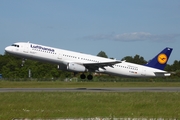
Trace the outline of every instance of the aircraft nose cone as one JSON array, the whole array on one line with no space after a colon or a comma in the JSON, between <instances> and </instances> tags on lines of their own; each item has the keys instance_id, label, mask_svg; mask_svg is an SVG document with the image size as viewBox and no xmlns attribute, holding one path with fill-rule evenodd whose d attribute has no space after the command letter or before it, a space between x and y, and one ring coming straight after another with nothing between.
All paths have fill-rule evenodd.
<instances>
[{"instance_id":1,"label":"aircraft nose cone","mask_svg":"<svg viewBox=\"0 0 180 120\"><path fill-rule=\"evenodd\" d=\"M10 52L10 47L6 47L5 50L5 52L8 52L6 53Z\"/></svg>"}]
</instances>

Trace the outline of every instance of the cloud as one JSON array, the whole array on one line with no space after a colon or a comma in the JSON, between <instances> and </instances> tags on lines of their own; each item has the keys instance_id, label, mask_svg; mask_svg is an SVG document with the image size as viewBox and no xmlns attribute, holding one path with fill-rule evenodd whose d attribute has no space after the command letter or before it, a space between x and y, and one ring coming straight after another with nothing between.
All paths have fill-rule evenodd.
<instances>
[{"instance_id":1,"label":"cloud","mask_svg":"<svg viewBox=\"0 0 180 120\"><path fill-rule=\"evenodd\" d=\"M128 33L118 34L113 36L113 39L119 41L141 41L146 39L152 36L151 35L150 33L140 32L135 32L133 33Z\"/></svg>"},{"instance_id":2,"label":"cloud","mask_svg":"<svg viewBox=\"0 0 180 120\"><path fill-rule=\"evenodd\" d=\"M95 40L108 40L121 41L125 42L140 41L147 41L162 42L167 42L174 41L178 36L179 38L180 34L170 34L158 35L154 35L150 33L146 32L132 32L134 33L129 33L117 34L113 34L107 35L103 34L88 36L84 37L84 39Z\"/></svg>"}]
</instances>

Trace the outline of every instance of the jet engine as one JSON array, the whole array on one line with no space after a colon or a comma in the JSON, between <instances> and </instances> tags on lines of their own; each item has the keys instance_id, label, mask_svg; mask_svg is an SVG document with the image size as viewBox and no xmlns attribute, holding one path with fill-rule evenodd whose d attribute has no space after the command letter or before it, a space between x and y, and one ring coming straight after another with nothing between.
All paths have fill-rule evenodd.
<instances>
[{"instance_id":1,"label":"jet engine","mask_svg":"<svg viewBox=\"0 0 180 120\"><path fill-rule=\"evenodd\" d=\"M80 72L85 72L86 70L85 66L79 64L73 63L68 63L67 66L67 70L71 71Z\"/></svg>"}]
</instances>

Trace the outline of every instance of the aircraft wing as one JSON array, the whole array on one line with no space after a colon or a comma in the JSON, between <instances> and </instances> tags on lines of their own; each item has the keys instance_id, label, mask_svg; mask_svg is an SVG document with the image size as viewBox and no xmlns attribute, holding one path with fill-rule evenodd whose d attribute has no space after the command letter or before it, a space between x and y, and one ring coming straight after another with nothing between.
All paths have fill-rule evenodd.
<instances>
[{"instance_id":1,"label":"aircraft wing","mask_svg":"<svg viewBox=\"0 0 180 120\"><path fill-rule=\"evenodd\" d=\"M123 61L113 61L111 62L107 62L93 63L83 63L83 64L87 69L94 70L99 70L97 69L101 68L105 70L104 66L105 67L110 66L108 67L113 67L114 64L120 63Z\"/></svg>"}]
</instances>

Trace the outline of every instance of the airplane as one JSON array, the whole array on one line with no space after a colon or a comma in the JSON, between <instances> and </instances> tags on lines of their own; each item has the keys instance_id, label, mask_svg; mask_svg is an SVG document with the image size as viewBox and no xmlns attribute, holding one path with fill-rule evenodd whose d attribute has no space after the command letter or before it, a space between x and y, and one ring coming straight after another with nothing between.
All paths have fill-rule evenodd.
<instances>
[{"instance_id":1,"label":"airplane","mask_svg":"<svg viewBox=\"0 0 180 120\"><path fill-rule=\"evenodd\" d=\"M81 73L80 77L81 79L85 79L92 80L93 78L92 72L99 73L101 73L119 76L134 77L157 77L170 76L171 74L166 71L164 71L164 69L168 60L173 49L168 47L167 47L158 54L151 60L146 64L145 65L141 65L128 62L106 58L96 56L88 54L61 49L56 48L27 42L18 42L6 47L5 50L8 53L25 59L29 59L46 62L56 64L58 65L58 69L62 70L69 71L76 73ZM88 74L90 75L85 75L86 72L90 73Z\"/></svg>"}]
</instances>

